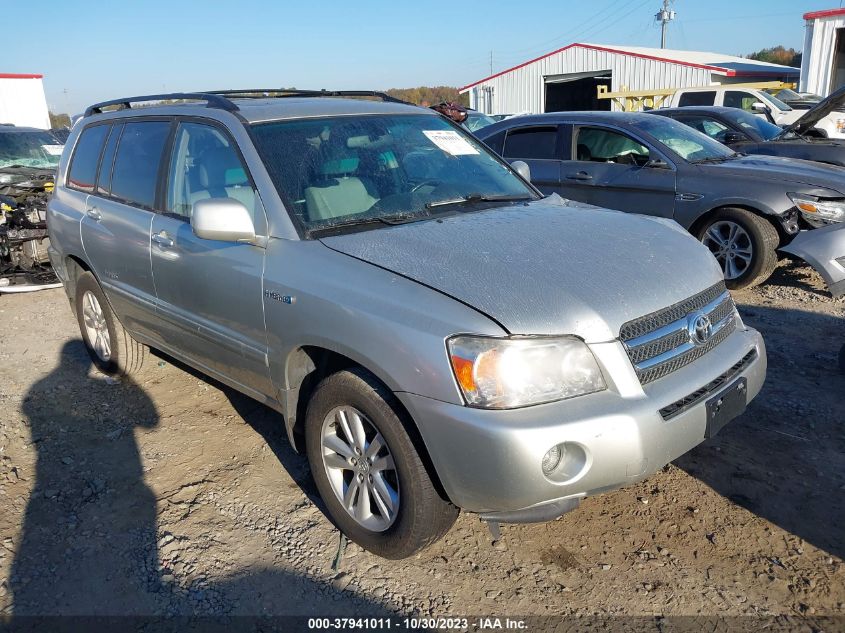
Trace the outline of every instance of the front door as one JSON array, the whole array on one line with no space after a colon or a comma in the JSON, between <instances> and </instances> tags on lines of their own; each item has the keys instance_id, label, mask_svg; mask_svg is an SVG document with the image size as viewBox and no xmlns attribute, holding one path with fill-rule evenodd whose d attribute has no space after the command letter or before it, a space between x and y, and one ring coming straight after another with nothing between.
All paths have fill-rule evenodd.
<instances>
[{"instance_id":1,"label":"front door","mask_svg":"<svg viewBox=\"0 0 845 633\"><path fill-rule=\"evenodd\" d=\"M272 396L267 363L267 346L263 311L262 280L265 250L262 246L202 239L193 234L190 222L194 202L209 198L232 198L242 202L253 216L257 234L266 235L266 220L263 208L241 157L228 133L215 125L187 120L180 122L176 133L167 177L164 212L155 217L152 224L151 258L159 311L168 345L177 349L195 363L223 376L246 390Z\"/></svg>"},{"instance_id":2,"label":"front door","mask_svg":"<svg viewBox=\"0 0 845 633\"><path fill-rule=\"evenodd\" d=\"M641 142L620 131L596 126L577 126L573 132L575 139L564 156L571 159L564 161L562 166L561 193L565 197L607 208L672 218L674 213L676 178L674 167L665 162L658 164L649 161L658 156Z\"/></svg>"}]
</instances>

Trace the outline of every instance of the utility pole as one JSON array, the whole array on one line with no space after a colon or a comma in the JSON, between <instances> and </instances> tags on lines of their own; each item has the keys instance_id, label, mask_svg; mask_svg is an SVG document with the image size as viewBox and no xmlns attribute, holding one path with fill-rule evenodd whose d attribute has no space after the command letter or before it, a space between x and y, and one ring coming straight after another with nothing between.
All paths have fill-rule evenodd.
<instances>
[{"instance_id":1,"label":"utility pole","mask_svg":"<svg viewBox=\"0 0 845 633\"><path fill-rule=\"evenodd\" d=\"M660 22L661 24L661 48L666 49L666 35L668 23L675 19L675 11L670 9L671 0L663 0L663 6L655 15L655 21Z\"/></svg>"}]
</instances>

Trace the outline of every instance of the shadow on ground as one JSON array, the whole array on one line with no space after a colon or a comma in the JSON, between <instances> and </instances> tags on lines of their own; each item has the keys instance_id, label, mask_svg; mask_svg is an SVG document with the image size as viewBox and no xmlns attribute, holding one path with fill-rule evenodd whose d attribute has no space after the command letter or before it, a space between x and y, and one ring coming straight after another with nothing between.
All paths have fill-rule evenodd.
<instances>
[{"instance_id":1,"label":"shadow on ground","mask_svg":"<svg viewBox=\"0 0 845 633\"><path fill-rule=\"evenodd\" d=\"M150 615L213 616L282 614L295 615L389 615L385 608L349 591L340 591L301 575L278 569L249 569L223 581L200 581L188 589L180 588L160 570L156 526L156 498L145 483L141 459L133 431L135 427L154 428L159 422L159 413L144 389L126 378L117 385L88 375L91 364L80 340L64 345L57 368L30 388L22 405L37 453L34 486L28 502L11 572L14 616L45 615ZM305 463L286 445L279 416L241 396L232 396L237 407L270 444L284 466L304 482Z\"/></svg>"},{"instance_id":2,"label":"shadow on ground","mask_svg":"<svg viewBox=\"0 0 845 633\"><path fill-rule=\"evenodd\" d=\"M845 339L845 319L817 313L757 306L745 308L740 304L740 311L745 322L761 331L766 342L769 364L767 379L763 389L744 414L721 431L718 436L675 461L677 465L735 503L829 553L841 557L845 556L845 493L845 377L838 372L838 352ZM816 336L797 339L794 335L798 330L814 332Z\"/></svg>"}]
</instances>

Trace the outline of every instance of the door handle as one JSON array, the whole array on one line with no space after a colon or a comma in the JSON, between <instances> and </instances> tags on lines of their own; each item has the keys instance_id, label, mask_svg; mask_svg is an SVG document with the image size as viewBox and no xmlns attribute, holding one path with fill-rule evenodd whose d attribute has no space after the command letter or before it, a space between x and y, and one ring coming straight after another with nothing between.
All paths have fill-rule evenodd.
<instances>
[{"instance_id":1,"label":"door handle","mask_svg":"<svg viewBox=\"0 0 845 633\"><path fill-rule=\"evenodd\" d=\"M584 171L579 171L578 173L566 175L566 179L572 180L585 181L589 181L593 179L592 175Z\"/></svg>"},{"instance_id":2,"label":"door handle","mask_svg":"<svg viewBox=\"0 0 845 633\"><path fill-rule=\"evenodd\" d=\"M98 222L102 219L102 215L100 211L95 207L91 207L86 210L86 215L90 218Z\"/></svg>"},{"instance_id":3,"label":"door handle","mask_svg":"<svg viewBox=\"0 0 845 633\"><path fill-rule=\"evenodd\" d=\"M161 231L161 232L153 235L151 239L156 244L163 248L168 248L173 247L174 243L172 239L168 237L167 233L165 231Z\"/></svg>"}]
</instances>

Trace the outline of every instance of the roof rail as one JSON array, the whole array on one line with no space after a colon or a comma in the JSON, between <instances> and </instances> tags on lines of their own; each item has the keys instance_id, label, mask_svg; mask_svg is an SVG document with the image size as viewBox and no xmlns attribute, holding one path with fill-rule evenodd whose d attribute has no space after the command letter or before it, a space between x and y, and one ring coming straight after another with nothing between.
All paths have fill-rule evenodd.
<instances>
[{"instance_id":1,"label":"roof rail","mask_svg":"<svg viewBox=\"0 0 845 633\"><path fill-rule=\"evenodd\" d=\"M192 100L205 101L208 107L221 109L232 112L238 110L238 106L220 93L208 93L200 92L198 93L173 93L128 97L97 103L88 107L83 115L86 117L102 112L104 107L113 106L122 106L122 109L131 109L131 103L154 101L161 101L170 99L177 100Z\"/></svg>"},{"instance_id":2,"label":"roof rail","mask_svg":"<svg viewBox=\"0 0 845 633\"><path fill-rule=\"evenodd\" d=\"M380 91L337 90L307 90L276 88L259 88L257 89L208 91L208 93L232 98L275 98L298 97L376 97L388 102L414 105Z\"/></svg>"}]
</instances>

